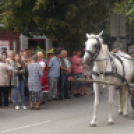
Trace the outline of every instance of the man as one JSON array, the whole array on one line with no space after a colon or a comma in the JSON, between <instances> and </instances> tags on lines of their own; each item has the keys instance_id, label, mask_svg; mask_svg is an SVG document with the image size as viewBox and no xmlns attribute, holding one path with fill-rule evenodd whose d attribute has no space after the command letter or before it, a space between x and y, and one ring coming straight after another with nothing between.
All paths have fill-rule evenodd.
<instances>
[{"instance_id":1,"label":"man","mask_svg":"<svg viewBox=\"0 0 134 134\"><path fill-rule=\"evenodd\" d=\"M67 58L67 51L66 50L62 50L61 52L61 56L62 56L60 59L60 81L59 85L60 83L59 98L61 100L63 100L64 87L65 89L65 94L64 98L67 99L71 99L68 93L69 88L70 84L70 81L69 83L68 78L71 72L71 64L69 60Z\"/></svg>"},{"instance_id":2,"label":"man","mask_svg":"<svg viewBox=\"0 0 134 134\"><path fill-rule=\"evenodd\" d=\"M80 58L81 56L81 50L76 50L75 55L72 59L73 73L76 78L80 78L82 75L83 70L82 67L82 59ZM74 97L80 97L81 96L80 91L81 88L84 88L82 86L82 82L74 82Z\"/></svg>"},{"instance_id":3,"label":"man","mask_svg":"<svg viewBox=\"0 0 134 134\"><path fill-rule=\"evenodd\" d=\"M2 53L0 54L4 53L7 53L7 49L6 48L2 48Z\"/></svg>"},{"instance_id":4,"label":"man","mask_svg":"<svg viewBox=\"0 0 134 134\"><path fill-rule=\"evenodd\" d=\"M49 89L49 100L50 102L53 98L53 100L57 100L57 85L60 74L60 64L59 60L61 56L61 51L60 50L56 50L55 53L55 55L52 59L51 57L48 67L49 67L48 71L49 69L48 75Z\"/></svg>"},{"instance_id":5,"label":"man","mask_svg":"<svg viewBox=\"0 0 134 134\"><path fill-rule=\"evenodd\" d=\"M111 53L117 53L117 51L118 50L115 49L111 50Z\"/></svg>"},{"instance_id":6,"label":"man","mask_svg":"<svg viewBox=\"0 0 134 134\"><path fill-rule=\"evenodd\" d=\"M11 73L12 68L6 65L6 63L3 63L3 58L4 57L0 56L0 108L2 106L1 99L2 99L1 95L2 91L4 95L4 106L8 106L8 91L10 83L10 81L9 74L11 78L12 71Z\"/></svg>"}]
</instances>

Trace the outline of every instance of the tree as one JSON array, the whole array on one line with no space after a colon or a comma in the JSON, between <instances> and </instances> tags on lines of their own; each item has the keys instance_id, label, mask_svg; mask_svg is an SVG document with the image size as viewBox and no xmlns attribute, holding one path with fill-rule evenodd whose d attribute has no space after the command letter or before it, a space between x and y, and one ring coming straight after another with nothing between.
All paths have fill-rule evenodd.
<instances>
[{"instance_id":1,"label":"tree","mask_svg":"<svg viewBox=\"0 0 134 134\"><path fill-rule=\"evenodd\" d=\"M117 3L113 5L113 11L116 13L121 14L125 14L126 16L127 24L126 22L127 27L126 32L127 30L127 38L133 38L134 41L134 31L133 33L134 29L134 8L133 4L134 6L134 1L132 0L125 0L123 1L119 4Z\"/></svg>"},{"instance_id":2,"label":"tree","mask_svg":"<svg viewBox=\"0 0 134 134\"><path fill-rule=\"evenodd\" d=\"M117 2L117 0L102 0L89 0L5 0L0 2L1 4L0 8L1 16L1 21L7 29L12 29L17 32L21 32L25 29L26 29L33 34L44 34L48 37L53 37L57 39L59 43L63 45L63 44L67 43L71 50L75 48L83 45L86 39L85 36L86 33L97 33L105 29L100 29L99 27L105 19L109 17L110 10L113 5L113 4Z\"/></svg>"},{"instance_id":3,"label":"tree","mask_svg":"<svg viewBox=\"0 0 134 134\"><path fill-rule=\"evenodd\" d=\"M119 5L119 3L115 3L113 9L113 11L119 14L125 14L127 18L127 21L130 25L133 21L134 23L134 8L133 4L134 6L134 1L132 0L126 0L122 1Z\"/></svg>"}]
</instances>

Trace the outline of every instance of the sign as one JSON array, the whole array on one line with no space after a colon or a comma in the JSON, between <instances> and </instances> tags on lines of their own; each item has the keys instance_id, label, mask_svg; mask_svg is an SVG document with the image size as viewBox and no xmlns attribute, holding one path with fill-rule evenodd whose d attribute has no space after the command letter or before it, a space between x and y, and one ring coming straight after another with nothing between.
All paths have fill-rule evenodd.
<instances>
[{"instance_id":1,"label":"sign","mask_svg":"<svg viewBox=\"0 0 134 134\"><path fill-rule=\"evenodd\" d=\"M7 54L10 49L10 41L2 40L0 40L0 55L2 53L3 49L6 49L6 53L7 51Z\"/></svg>"},{"instance_id":2,"label":"sign","mask_svg":"<svg viewBox=\"0 0 134 134\"><path fill-rule=\"evenodd\" d=\"M126 35L126 18L125 14L112 14L110 18L110 36L113 37L125 37Z\"/></svg>"},{"instance_id":3,"label":"sign","mask_svg":"<svg viewBox=\"0 0 134 134\"><path fill-rule=\"evenodd\" d=\"M28 37L24 35L21 35L20 38L21 43L20 41L21 46L21 50L24 49L28 49Z\"/></svg>"}]
</instances>

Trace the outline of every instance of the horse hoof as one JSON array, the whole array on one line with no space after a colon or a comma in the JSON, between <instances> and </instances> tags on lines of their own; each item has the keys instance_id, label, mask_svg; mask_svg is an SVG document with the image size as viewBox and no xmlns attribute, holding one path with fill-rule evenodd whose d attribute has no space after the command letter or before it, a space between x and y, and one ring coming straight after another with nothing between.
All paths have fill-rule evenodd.
<instances>
[{"instance_id":1,"label":"horse hoof","mask_svg":"<svg viewBox=\"0 0 134 134\"><path fill-rule=\"evenodd\" d=\"M96 123L94 122L92 122L90 123L91 127L96 127Z\"/></svg>"},{"instance_id":2,"label":"horse hoof","mask_svg":"<svg viewBox=\"0 0 134 134\"><path fill-rule=\"evenodd\" d=\"M89 124L92 126L90 127L96 127L96 124L95 123L91 124L93 123Z\"/></svg>"},{"instance_id":3,"label":"horse hoof","mask_svg":"<svg viewBox=\"0 0 134 134\"><path fill-rule=\"evenodd\" d=\"M120 110L119 109L118 114L122 115L123 113L124 112Z\"/></svg>"},{"instance_id":4,"label":"horse hoof","mask_svg":"<svg viewBox=\"0 0 134 134\"><path fill-rule=\"evenodd\" d=\"M114 124L113 120L109 120L108 123L110 124Z\"/></svg>"},{"instance_id":5,"label":"horse hoof","mask_svg":"<svg viewBox=\"0 0 134 134\"><path fill-rule=\"evenodd\" d=\"M128 114L123 114L124 117L128 117Z\"/></svg>"}]
</instances>

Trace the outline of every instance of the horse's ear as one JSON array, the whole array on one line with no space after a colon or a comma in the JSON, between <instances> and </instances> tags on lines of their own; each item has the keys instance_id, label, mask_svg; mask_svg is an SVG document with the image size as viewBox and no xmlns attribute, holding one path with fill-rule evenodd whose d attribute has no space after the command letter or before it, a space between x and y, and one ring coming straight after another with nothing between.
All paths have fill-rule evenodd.
<instances>
[{"instance_id":1,"label":"horse's ear","mask_svg":"<svg viewBox=\"0 0 134 134\"><path fill-rule=\"evenodd\" d=\"M103 35L103 31L99 33L99 36L102 36Z\"/></svg>"},{"instance_id":2,"label":"horse's ear","mask_svg":"<svg viewBox=\"0 0 134 134\"><path fill-rule=\"evenodd\" d=\"M86 32L86 37L89 38L91 36L87 33Z\"/></svg>"}]
</instances>

